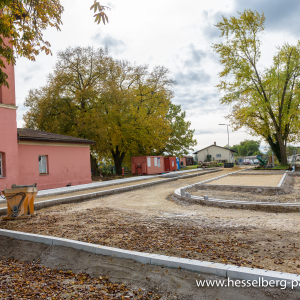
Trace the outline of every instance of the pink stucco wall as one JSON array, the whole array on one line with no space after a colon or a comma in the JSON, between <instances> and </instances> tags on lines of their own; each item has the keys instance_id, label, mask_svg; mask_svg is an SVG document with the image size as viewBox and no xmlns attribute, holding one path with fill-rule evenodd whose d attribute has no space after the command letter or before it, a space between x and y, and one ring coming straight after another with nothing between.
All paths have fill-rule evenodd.
<instances>
[{"instance_id":1,"label":"pink stucco wall","mask_svg":"<svg viewBox=\"0 0 300 300\"><path fill-rule=\"evenodd\" d=\"M8 187L17 182L19 172L18 165L18 150L17 133L16 114L16 110L0 107L0 151L2 154L4 163L4 176L0 180L0 191Z\"/></svg>"},{"instance_id":2,"label":"pink stucco wall","mask_svg":"<svg viewBox=\"0 0 300 300\"><path fill-rule=\"evenodd\" d=\"M61 146L52 146L50 142L49 145L31 145L19 144L19 178L18 183L22 185L37 183L39 190L62 187L64 187L71 182L72 185L91 183L90 152L89 146L83 147ZM38 159L39 155L48 155L48 175L39 175L39 164Z\"/></svg>"},{"instance_id":3,"label":"pink stucco wall","mask_svg":"<svg viewBox=\"0 0 300 300\"><path fill-rule=\"evenodd\" d=\"M4 173L2 177L0 177L0 190L11 186L11 184L15 183L18 177L18 157L17 134L17 129L15 99L15 87L14 68L12 65L8 65L4 59L4 63L6 67L5 71L8 76L9 89L5 86L0 86L0 151L2 155L4 163ZM4 39L4 43L8 43L8 39ZM2 106L7 105L8 107Z\"/></svg>"}]
</instances>

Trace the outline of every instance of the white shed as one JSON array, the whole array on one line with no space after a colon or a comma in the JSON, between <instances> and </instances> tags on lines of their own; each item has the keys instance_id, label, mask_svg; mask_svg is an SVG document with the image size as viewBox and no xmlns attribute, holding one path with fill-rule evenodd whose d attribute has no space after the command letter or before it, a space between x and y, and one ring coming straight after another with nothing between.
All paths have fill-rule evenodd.
<instances>
[{"instance_id":1,"label":"white shed","mask_svg":"<svg viewBox=\"0 0 300 300\"><path fill-rule=\"evenodd\" d=\"M216 142L214 142L214 144L202 149L197 151L193 153L195 155L195 159L197 162L202 161L202 162L209 161L219 161L225 162L225 161L230 163L234 162L234 153L238 153L234 150L232 150L224 147L218 146L217 147Z\"/></svg>"}]
</instances>

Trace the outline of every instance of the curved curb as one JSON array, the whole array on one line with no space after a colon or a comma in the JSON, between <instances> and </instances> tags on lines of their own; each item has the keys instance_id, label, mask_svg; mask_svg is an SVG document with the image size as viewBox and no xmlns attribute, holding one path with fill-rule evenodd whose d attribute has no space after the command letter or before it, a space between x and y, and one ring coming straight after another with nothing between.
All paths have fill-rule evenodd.
<instances>
[{"instance_id":1,"label":"curved curb","mask_svg":"<svg viewBox=\"0 0 300 300\"><path fill-rule=\"evenodd\" d=\"M205 183L224 177L229 176L240 171L236 172L230 173L216 178L204 181L191 185L182 188L176 189L173 195L177 200L182 200L186 203L193 204L198 204L206 206L211 206L223 208L242 209L256 210L260 210L270 212L300 212L300 203L287 203L265 202L260 202L246 201L236 200L214 199L205 199L204 197L194 196L189 193L185 193L186 189ZM283 184L286 178L287 173L285 173L276 188L280 188Z\"/></svg>"},{"instance_id":2,"label":"curved curb","mask_svg":"<svg viewBox=\"0 0 300 300\"><path fill-rule=\"evenodd\" d=\"M111 195L135 190L145 188L156 185L161 184L180 179L185 179L209 174L221 171L222 170L211 170L209 171L205 171L193 174L183 175L180 177L162 179L155 181L144 183L108 190L101 191L84 194L72 196L49 200L41 201L34 204L35 210L38 210L54 206L63 204L76 203L87 201ZM5 215L7 212L7 208L0 208L0 215Z\"/></svg>"},{"instance_id":3,"label":"curved curb","mask_svg":"<svg viewBox=\"0 0 300 300\"><path fill-rule=\"evenodd\" d=\"M278 272L260 269L249 268L210 262L161 255L125 250L88 243L72 240L47 236L0 229L0 236L4 236L20 240L28 241L45 244L53 246L60 246L69 247L74 249L81 250L95 254L133 260L141 263L162 266L172 268L179 268L191 271L223 277L228 277L232 279L249 280L255 280L259 281L263 279L268 281L273 280L282 280L286 281L286 286L300 289L300 276L296 274Z\"/></svg>"}]
</instances>

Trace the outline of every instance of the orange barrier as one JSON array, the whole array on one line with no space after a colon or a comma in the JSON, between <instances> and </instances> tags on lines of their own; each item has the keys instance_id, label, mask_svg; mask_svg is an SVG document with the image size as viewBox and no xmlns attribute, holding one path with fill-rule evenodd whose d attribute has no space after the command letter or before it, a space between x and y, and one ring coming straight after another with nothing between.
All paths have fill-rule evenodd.
<instances>
[{"instance_id":1,"label":"orange barrier","mask_svg":"<svg viewBox=\"0 0 300 300\"><path fill-rule=\"evenodd\" d=\"M2 219L9 220L24 218L30 218L34 216L34 200L37 194L38 190L36 184L30 186L22 186L12 185L12 189L6 189L2 192L6 198L7 202L7 216Z\"/></svg>"}]
</instances>

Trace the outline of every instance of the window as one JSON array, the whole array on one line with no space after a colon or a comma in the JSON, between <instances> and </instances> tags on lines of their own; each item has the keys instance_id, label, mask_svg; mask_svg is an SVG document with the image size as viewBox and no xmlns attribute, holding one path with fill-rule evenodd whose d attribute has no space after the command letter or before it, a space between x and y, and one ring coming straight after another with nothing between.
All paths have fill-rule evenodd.
<instances>
[{"instance_id":1,"label":"window","mask_svg":"<svg viewBox=\"0 0 300 300\"><path fill-rule=\"evenodd\" d=\"M3 164L2 157L2 153L0 153L0 177L3 177Z\"/></svg>"},{"instance_id":2,"label":"window","mask_svg":"<svg viewBox=\"0 0 300 300\"><path fill-rule=\"evenodd\" d=\"M217 159L219 157L221 157L221 154L216 154Z\"/></svg>"},{"instance_id":3,"label":"window","mask_svg":"<svg viewBox=\"0 0 300 300\"><path fill-rule=\"evenodd\" d=\"M154 166L157 167L157 157L155 157L154 160Z\"/></svg>"},{"instance_id":4,"label":"window","mask_svg":"<svg viewBox=\"0 0 300 300\"><path fill-rule=\"evenodd\" d=\"M160 157L156 158L158 159L158 167L161 167L160 161Z\"/></svg>"},{"instance_id":5,"label":"window","mask_svg":"<svg viewBox=\"0 0 300 300\"><path fill-rule=\"evenodd\" d=\"M43 156L39 156L39 174L48 174L47 171L47 161L48 156L44 155Z\"/></svg>"},{"instance_id":6,"label":"window","mask_svg":"<svg viewBox=\"0 0 300 300\"><path fill-rule=\"evenodd\" d=\"M147 163L148 167L151 167L151 158L149 156L147 159Z\"/></svg>"},{"instance_id":7,"label":"window","mask_svg":"<svg viewBox=\"0 0 300 300\"><path fill-rule=\"evenodd\" d=\"M172 167L174 167L174 160L172 160Z\"/></svg>"}]
</instances>

